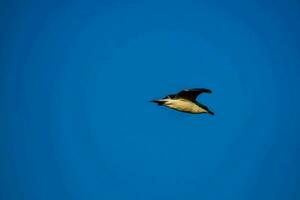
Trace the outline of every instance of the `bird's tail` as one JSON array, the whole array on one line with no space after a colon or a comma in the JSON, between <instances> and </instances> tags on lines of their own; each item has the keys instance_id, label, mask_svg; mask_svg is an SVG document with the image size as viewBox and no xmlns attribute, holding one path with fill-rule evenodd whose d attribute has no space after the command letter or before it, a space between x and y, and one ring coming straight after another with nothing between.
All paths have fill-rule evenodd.
<instances>
[{"instance_id":1,"label":"bird's tail","mask_svg":"<svg viewBox=\"0 0 300 200\"><path fill-rule=\"evenodd\" d=\"M207 110L208 113L212 115L215 115L214 112L213 112L209 110Z\"/></svg>"}]
</instances>

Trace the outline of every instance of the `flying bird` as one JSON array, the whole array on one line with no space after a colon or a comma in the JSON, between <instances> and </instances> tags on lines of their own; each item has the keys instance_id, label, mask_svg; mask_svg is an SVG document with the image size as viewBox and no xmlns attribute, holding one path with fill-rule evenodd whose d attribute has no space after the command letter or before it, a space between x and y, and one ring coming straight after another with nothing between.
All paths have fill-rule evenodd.
<instances>
[{"instance_id":1,"label":"flying bird","mask_svg":"<svg viewBox=\"0 0 300 200\"><path fill-rule=\"evenodd\" d=\"M176 94L171 94L161 99L150 101L156 103L161 106L165 106L172 109L183 112L194 114L200 114L205 113L213 115L215 114L211 111L210 111L208 107L200 103L196 100L198 96L199 95L203 93L212 93L212 91L208 89L202 88L197 88L193 89L187 89L183 90Z\"/></svg>"}]
</instances>

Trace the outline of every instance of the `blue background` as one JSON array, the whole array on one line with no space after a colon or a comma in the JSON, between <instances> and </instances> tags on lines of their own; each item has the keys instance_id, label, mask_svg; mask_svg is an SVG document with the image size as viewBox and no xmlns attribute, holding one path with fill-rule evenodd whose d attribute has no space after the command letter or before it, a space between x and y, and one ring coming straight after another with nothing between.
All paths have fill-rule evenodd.
<instances>
[{"instance_id":1,"label":"blue background","mask_svg":"<svg viewBox=\"0 0 300 200\"><path fill-rule=\"evenodd\" d=\"M300 102L299 86L300 60L300 4L297 0L223 1L161 1L157 0L133 1L66 1L3 0L0 7L0 154L0 200L51 200L55 199L90 200L151 200L155 199L192 200L258 200L262 199L283 200L300 200L300 130L299 126ZM200 96L199 100L210 107L217 115L189 115L153 105L147 101L184 89L184 88L205 87L213 90L213 94Z\"/></svg>"}]
</instances>

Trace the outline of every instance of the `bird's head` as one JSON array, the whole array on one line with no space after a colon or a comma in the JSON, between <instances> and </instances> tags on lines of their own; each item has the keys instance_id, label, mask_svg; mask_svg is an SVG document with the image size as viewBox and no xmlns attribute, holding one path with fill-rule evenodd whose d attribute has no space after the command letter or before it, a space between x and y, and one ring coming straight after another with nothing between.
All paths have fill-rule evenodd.
<instances>
[{"instance_id":1,"label":"bird's head","mask_svg":"<svg viewBox=\"0 0 300 200\"><path fill-rule=\"evenodd\" d=\"M173 99L177 96L173 94L169 95L168 95L163 98L156 100L152 100L149 102L157 103L159 105L163 105L167 102L169 101L167 100Z\"/></svg>"}]
</instances>

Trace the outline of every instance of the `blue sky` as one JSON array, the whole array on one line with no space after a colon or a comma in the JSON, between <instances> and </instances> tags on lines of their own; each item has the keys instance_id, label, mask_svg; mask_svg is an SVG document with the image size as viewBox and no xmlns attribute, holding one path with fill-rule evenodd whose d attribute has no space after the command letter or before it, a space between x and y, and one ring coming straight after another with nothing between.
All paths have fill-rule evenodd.
<instances>
[{"instance_id":1,"label":"blue sky","mask_svg":"<svg viewBox=\"0 0 300 200\"><path fill-rule=\"evenodd\" d=\"M300 142L298 121L300 96L298 87L300 31L299 22L300 4L293 0L272 2L267 0L257 1L128 1L15 1L1 2L0 65L0 159L0 198L7 200L99 199L103 200L126 199L135 200L160 199L245 200L249 199L296 200L300 198L299 147ZM156 106L148 101L183 89L199 87L210 88L214 93L198 97L199 101L210 107L217 115L191 115Z\"/></svg>"}]
</instances>

